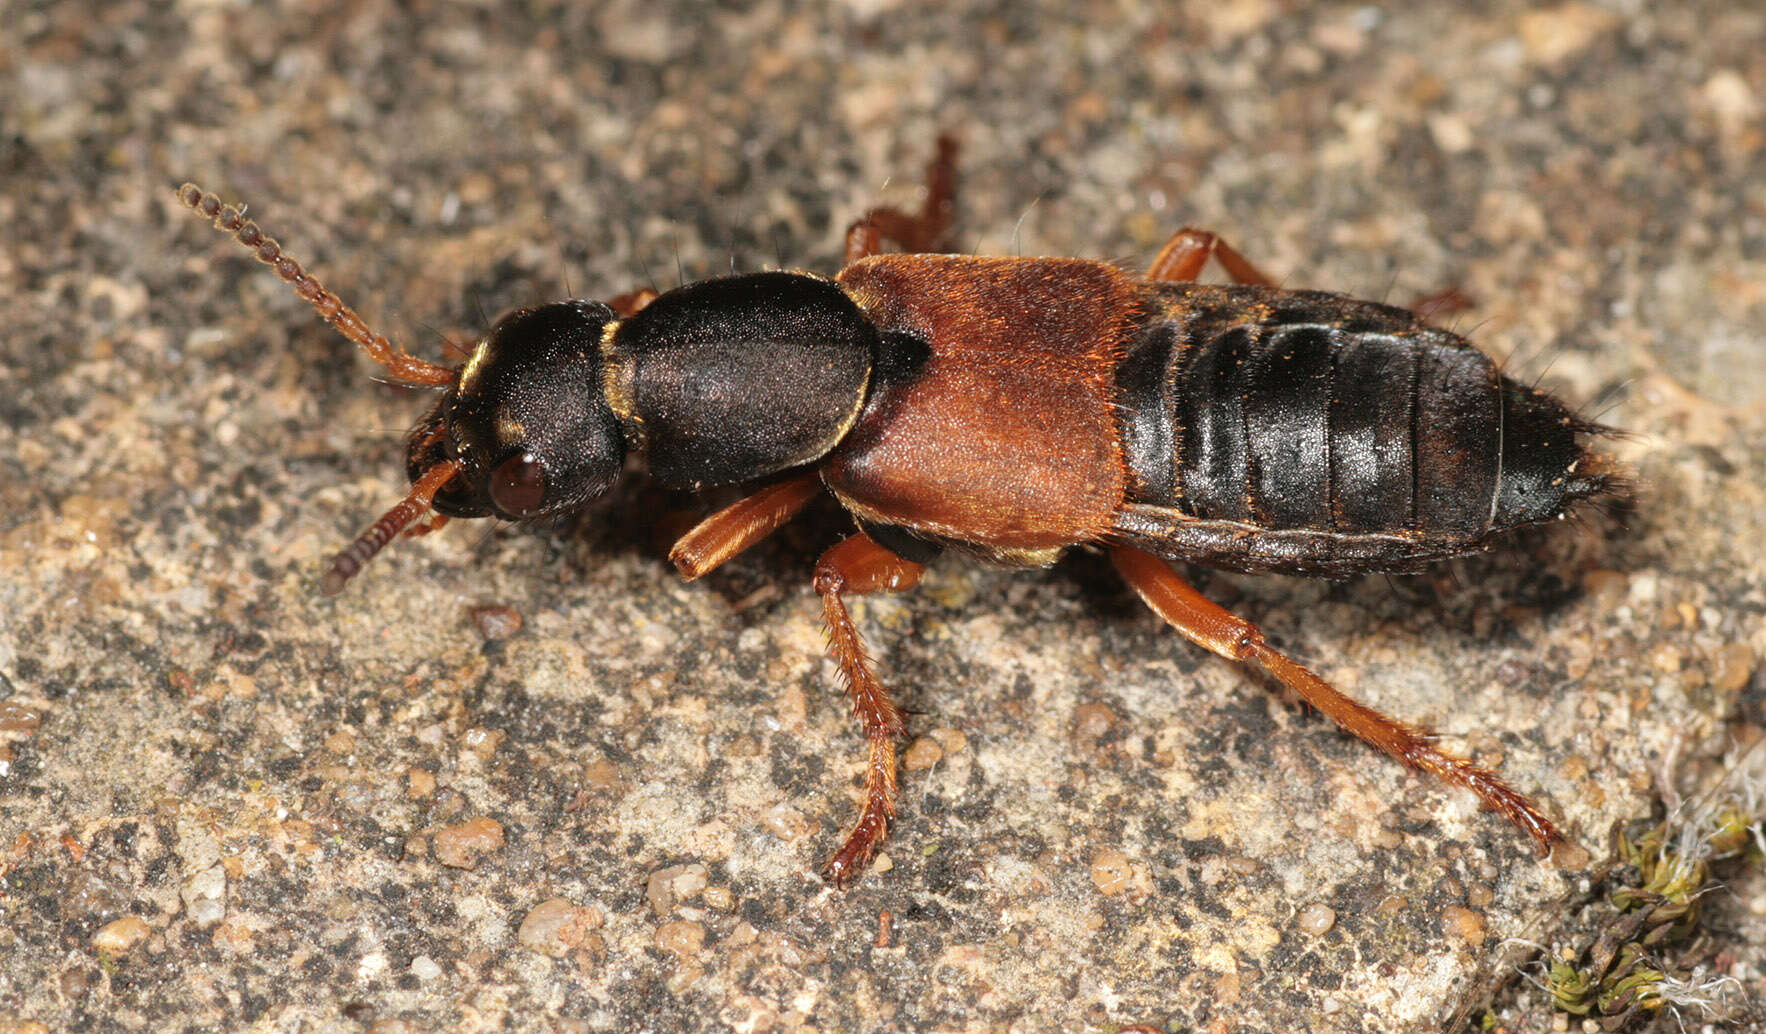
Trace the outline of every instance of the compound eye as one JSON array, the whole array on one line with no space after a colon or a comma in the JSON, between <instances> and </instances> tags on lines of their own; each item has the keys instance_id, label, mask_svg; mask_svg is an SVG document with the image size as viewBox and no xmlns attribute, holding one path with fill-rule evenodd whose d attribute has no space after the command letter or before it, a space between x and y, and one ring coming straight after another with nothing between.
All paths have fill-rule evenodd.
<instances>
[{"instance_id":1,"label":"compound eye","mask_svg":"<svg viewBox=\"0 0 1766 1034\"><path fill-rule=\"evenodd\" d=\"M488 490L493 504L503 513L517 517L527 516L541 509L545 501L547 484L544 465L530 453L520 453L503 460L493 471L489 480Z\"/></svg>"}]
</instances>

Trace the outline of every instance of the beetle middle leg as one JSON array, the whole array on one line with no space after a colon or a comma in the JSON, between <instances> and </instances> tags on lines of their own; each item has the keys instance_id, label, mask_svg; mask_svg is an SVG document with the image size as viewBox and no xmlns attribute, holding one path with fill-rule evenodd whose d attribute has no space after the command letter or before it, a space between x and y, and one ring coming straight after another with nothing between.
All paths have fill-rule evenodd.
<instances>
[{"instance_id":1,"label":"beetle middle leg","mask_svg":"<svg viewBox=\"0 0 1766 1034\"><path fill-rule=\"evenodd\" d=\"M942 135L938 138L936 156L927 168L926 196L921 212L915 215L893 206L873 207L850 226L846 235L845 260L848 264L881 251L884 239L895 242L908 252L935 252L948 250L946 236L955 211L956 172L955 159L957 144L952 136Z\"/></svg>"},{"instance_id":2,"label":"beetle middle leg","mask_svg":"<svg viewBox=\"0 0 1766 1034\"><path fill-rule=\"evenodd\" d=\"M1110 554L1117 569L1154 612L1195 643L1223 657L1237 661L1255 661L1344 730L1406 764L1472 790L1480 799L1534 839L1544 855L1565 838L1531 801L1485 767L1436 749L1425 733L1350 698L1301 665L1268 645L1260 628L1205 598L1163 560L1130 547L1115 547Z\"/></svg>"},{"instance_id":3,"label":"beetle middle leg","mask_svg":"<svg viewBox=\"0 0 1766 1034\"><path fill-rule=\"evenodd\" d=\"M829 648L852 699L853 715L863 724L870 748L865 777L866 800L859 819L837 852L827 862L824 870L836 886L844 886L869 860L886 835L895 806L896 780L896 741L904 731L904 715L879 680L843 599L844 595L907 590L920 582L925 566L896 556L861 531L824 552L816 566L813 585L822 598Z\"/></svg>"}]
</instances>

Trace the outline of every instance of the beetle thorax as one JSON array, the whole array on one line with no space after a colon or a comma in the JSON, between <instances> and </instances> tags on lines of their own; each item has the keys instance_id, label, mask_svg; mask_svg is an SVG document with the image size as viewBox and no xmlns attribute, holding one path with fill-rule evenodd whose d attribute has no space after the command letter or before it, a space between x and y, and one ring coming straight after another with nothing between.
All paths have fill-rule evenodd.
<instances>
[{"instance_id":1,"label":"beetle thorax","mask_svg":"<svg viewBox=\"0 0 1766 1034\"><path fill-rule=\"evenodd\" d=\"M834 447L852 426L864 403L874 355L875 330L849 298L833 282L806 274L767 272L695 283L664 294L608 332L603 347L608 402L626 430L629 443L644 451L652 477L669 487L690 488L747 481L816 461Z\"/></svg>"}]
</instances>

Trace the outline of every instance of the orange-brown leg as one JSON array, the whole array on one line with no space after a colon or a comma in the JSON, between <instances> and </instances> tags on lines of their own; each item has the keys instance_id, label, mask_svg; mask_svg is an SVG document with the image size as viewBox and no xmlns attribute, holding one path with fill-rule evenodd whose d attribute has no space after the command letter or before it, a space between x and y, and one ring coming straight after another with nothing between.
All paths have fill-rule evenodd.
<instances>
[{"instance_id":1,"label":"orange-brown leg","mask_svg":"<svg viewBox=\"0 0 1766 1034\"><path fill-rule=\"evenodd\" d=\"M952 136L942 135L938 138L936 156L927 168L926 195L921 213L913 215L892 206L873 208L850 226L847 232L845 260L848 264L881 251L884 240L891 240L908 252L934 252L948 250L946 235L954 214L956 183L955 159L957 144Z\"/></svg>"},{"instance_id":2,"label":"orange-brown leg","mask_svg":"<svg viewBox=\"0 0 1766 1034\"><path fill-rule=\"evenodd\" d=\"M1474 300L1460 291L1457 287L1449 287L1435 294L1417 297L1408 307L1423 321L1431 321L1443 316L1450 316L1474 308L1476 304Z\"/></svg>"},{"instance_id":3,"label":"orange-brown leg","mask_svg":"<svg viewBox=\"0 0 1766 1034\"><path fill-rule=\"evenodd\" d=\"M606 303L622 319L634 315L645 307L659 295L654 288L646 287L632 290L610 298Z\"/></svg>"},{"instance_id":4,"label":"orange-brown leg","mask_svg":"<svg viewBox=\"0 0 1766 1034\"><path fill-rule=\"evenodd\" d=\"M1228 244L1211 232L1187 226L1174 234L1153 261L1146 276L1146 280L1158 282L1186 282L1196 280L1212 255L1236 283L1264 286L1275 286L1273 281Z\"/></svg>"},{"instance_id":5,"label":"orange-brown leg","mask_svg":"<svg viewBox=\"0 0 1766 1034\"><path fill-rule=\"evenodd\" d=\"M1351 699L1302 666L1269 646L1259 628L1205 598L1161 559L1130 547L1115 547L1110 554L1117 569L1154 612L1195 643L1223 657L1237 661L1255 661L1349 733L1406 764L1472 790L1488 805L1534 839L1544 854L1564 838L1530 800L1487 769L1437 749L1425 733Z\"/></svg>"},{"instance_id":6,"label":"orange-brown leg","mask_svg":"<svg viewBox=\"0 0 1766 1034\"><path fill-rule=\"evenodd\" d=\"M844 602L843 595L907 590L919 582L925 566L897 557L861 531L826 551L815 566L814 588L822 598L830 653L836 662L852 699L853 713L865 730L870 750L865 779L866 800L857 823L825 867L826 876L837 886L845 886L869 860L885 837L894 809L896 785L896 740L904 731L904 717L876 676L871 661Z\"/></svg>"},{"instance_id":7,"label":"orange-brown leg","mask_svg":"<svg viewBox=\"0 0 1766 1034\"><path fill-rule=\"evenodd\" d=\"M1174 234L1151 264L1145 279L1155 282L1190 282L1200 275L1210 257L1216 257L1235 283L1263 286L1276 286L1269 277L1212 232L1187 227ZM1419 297L1408 306L1422 320L1428 321L1474 308L1474 301L1453 286L1435 294Z\"/></svg>"},{"instance_id":8,"label":"orange-brown leg","mask_svg":"<svg viewBox=\"0 0 1766 1034\"><path fill-rule=\"evenodd\" d=\"M808 473L769 485L705 518L676 541L668 557L686 580L694 580L708 573L755 544L795 517L822 490L819 475Z\"/></svg>"}]
</instances>

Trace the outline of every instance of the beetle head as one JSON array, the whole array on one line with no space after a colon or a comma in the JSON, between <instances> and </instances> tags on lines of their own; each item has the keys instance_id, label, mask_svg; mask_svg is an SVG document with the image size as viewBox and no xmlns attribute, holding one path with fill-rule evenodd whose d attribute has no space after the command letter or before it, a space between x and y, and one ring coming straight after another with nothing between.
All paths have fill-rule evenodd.
<instances>
[{"instance_id":1,"label":"beetle head","mask_svg":"<svg viewBox=\"0 0 1766 1034\"><path fill-rule=\"evenodd\" d=\"M382 367L393 382L447 389L439 404L414 428L408 443L407 464L413 486L407 495L332 560L321 587L335 595L393 537L431 530L447 517L499 516L514 520L547 516L584 503L613 487L624 465L625 439L603 392L601 338L614 310L598 302L568 301L519 310L502 317L459 371L413 357L372 331L360 317L238 209L188 182L177 191L180 202L228 233L266 263L324 318ZM435 515L427 524L415 524L428 513Z\"/></svg>"},{"instance_id":2,"label":"beetle head","mask_svg":"<svg viewBox=\"0 0 1766 1034\"><path fill-rule=\"evenodd\" d=\"M569 510L605 493L615 484L624 466L625 444L619 423L605 400L602 387L601 336L614 311L600 302L567 301L518 310L502 317L477 347L441 400L415 427L408 438L407 469L414 486L406 496L333 559L321 590L334 595L385 545L400 534L420 534L447 518L496 516L513 521L538 518ZM437 517L425 525L415 523L431 510Z\"/></svg>"}]
</instances>

